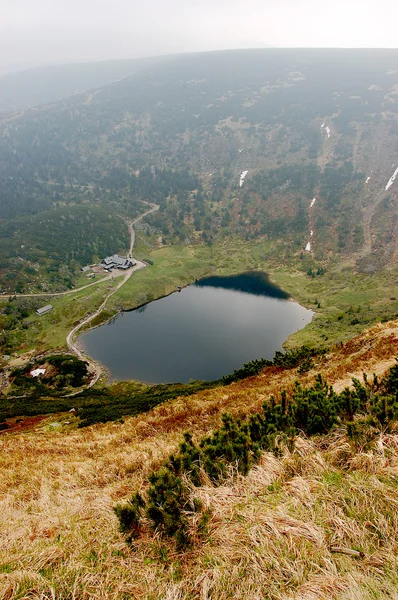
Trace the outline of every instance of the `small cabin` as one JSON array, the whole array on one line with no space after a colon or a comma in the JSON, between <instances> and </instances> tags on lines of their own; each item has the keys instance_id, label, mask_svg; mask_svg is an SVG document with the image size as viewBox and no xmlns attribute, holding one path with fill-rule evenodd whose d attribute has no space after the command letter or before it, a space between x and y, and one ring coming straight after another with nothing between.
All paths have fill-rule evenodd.
<instances>
[{"instance_id":1,"label":"small cabin","mask_svg":"<svg viewBox=\"0 0 398 600\"><path fill-rule=\"evenodd\" d=\"M36 315L37 313L40 317L41 316L53 310L53 306L50 304L36 310Z\"/></svg>"},{"instance_id":2,"label":"small cabin","mask_svg":"<svg viewBox=\"0 0 398 600\"><path fill-rule=\"evenodd\" d=\"M104 258L100 265L104 268L104 270L108 271L114 268L121 269L125 270L135 265L136 263L135 259L125 258L120 256L116 254L109 257Z\"/></svg>"}]
</instances>

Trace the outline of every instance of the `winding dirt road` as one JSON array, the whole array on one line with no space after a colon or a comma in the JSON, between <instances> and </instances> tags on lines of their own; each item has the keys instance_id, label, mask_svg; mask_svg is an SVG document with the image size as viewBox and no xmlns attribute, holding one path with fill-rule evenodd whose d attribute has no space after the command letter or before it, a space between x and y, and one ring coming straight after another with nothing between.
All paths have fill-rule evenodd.
<instances>
[{"instance_id":1,"label":"winding dirt road","mask_svg":"<svg viewBox=\"0 0 398 600\"><path fill-rule=\"evenodd\" d=\"M75 340L78 332L100 314L105 307L109 299L126 283L133 273L149 265L145 262L137 260L135 265L123 274L123 278L118 284L105 298L97 310L93 313L86 317L67 334L66 341L69 351L73 352L82 360L89 362L89 371L92 375L91 381L86 388L91 388L98 380L102 372L102 366L83 353L82 349ZM85 289L93 285L97 285L102 282L121 275L120 273L112 273L102 279L76 289L55 293L11 294L19 297L42 296L59 296L72 294ZM129 257L131 258L133 249L135 242L135 234L134 225L149 214L158 210L159 206L146 201L145 203L152 207L135 219L127 222L130 235ZM67 395L72 396L78 394L80 390ZM10 297L9 294L0 294L0 296Z\"/></svg>"},{"instance_id":2,"label":"winding dirt road","mask_svg":"<svg viewBox=\"0 0 398 600\"><path fill-rule=\"evenodd\" d=\"M110 297L112 296L126 283L133 273L147 266L146 262L136 261L136 264L126 272L121 282L106 297L98 309L93 313L84 319L76 326L71 330L67 336L66 341L69 350L75 353L81 360L86 360L89 364L89 370L94 375L86 389L92 387L98 380L102 373L102 369L100 365L84 354L81 348L75 340L77 333L86 325L99 315L105 307ZM133 226L149 214L159 209L159 206L148 202L152 209L150 209L135 219L129 222L128 226L130 234L130 240L129 257L131 257L135 241L135 231Z\"/></svg>"},{"instance_id":3,"label":"winding dirt road","mask_svg":"<svg viewBox=\"0 0 398 600\"><path fill-rule=\"evenodd\" d=\"M0 293L0 298L9 298L10 296L25 297L44 297L42 296L55 297L73 294L80 291L108 280L115 277L120 276L120 273L112 273L112 274L78 288L61 292L56 292L26 293ZM133 226L149 214L158 210L159 210L159 206L143 200L142 202L151 206L151 209L150 209L135 219L127 222L130 238L130 244L128 256L130 259L132 256L132 252L135 241L135 231ZM122 284L125 282L125 279Z\"/></svg>"},{"instance_id":4,"label":"winding dirt road","mask_svg":"<svg viewBox=\"0 0 398 600\"><path fill-rule=\"evenodd\" d=\"M86 360L89 364L89 370L93 375L93 376L87 388L92 387L98 380L102 372L101 366L84 354L81 348L75 340L76 335L79 331L81 329L99 315L105 307L110 297L114 295L128 280L135 271L145 268L147 264L141 261L137 261L136 265L127 271L122 280L113 291L108 294L100 306L96 311L84 319L76 326L71 330L67 336L66 341L69 350L75 353L81 360Z\"/></svg>"}]
</instances>

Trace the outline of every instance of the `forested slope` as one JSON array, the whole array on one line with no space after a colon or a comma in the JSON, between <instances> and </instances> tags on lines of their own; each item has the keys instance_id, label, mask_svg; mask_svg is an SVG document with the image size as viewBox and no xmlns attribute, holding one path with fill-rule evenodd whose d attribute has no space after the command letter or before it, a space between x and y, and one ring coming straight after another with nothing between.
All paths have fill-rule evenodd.
<instances>
[{"instance_id":1,"label":"forested slope","mask_svg":"<svg viewBox=\"0 0 398 600\"><path fill-rule=\"evenodd\" d=\"M346 50L268 49L183 55L141 63L135 73L100 88L13 115L5 115L0 122L0 217L4 223L21 217L69 206L103 207L123 216L135 216L142 207L141 200L157 203L161 209L146 218L147 250L168 244L208 244L235 236L268 244L264 252L265 262L279 256L283 265L315 272L340 264L354 271L375 273L397 263L397 185L394 175L398 162L397 50ZM77 260L85 260L96 243L88 229L85 250ZM21 257L29 268L33 259L27 251ZM10 244L10 258L17 256Z\"/></svg>"}]
</instances>

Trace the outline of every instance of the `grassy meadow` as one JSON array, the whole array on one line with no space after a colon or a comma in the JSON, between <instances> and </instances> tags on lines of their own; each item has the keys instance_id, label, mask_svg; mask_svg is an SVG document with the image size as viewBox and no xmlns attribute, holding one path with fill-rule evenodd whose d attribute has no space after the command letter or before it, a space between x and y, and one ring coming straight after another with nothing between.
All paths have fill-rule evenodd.
<instances>
[{"instance_id":1,"label":"grassy meadow","mask_svg":"<svg viewBox=\"0 0 398 600\"><path fill-rule=\"evenodd\" d=\"M398 316L398 269L387 268L374 275L356 274L352 268L331 264L322 275L312 278L307 273L307 268L314 264L307 259L303 262L296 258L290 260L289 266L281 266L276 250L267 243L252 244L237 238L209 246L172 246L152 251L150 257L154 264L147 269L137 272L109 302L108 311L132 308L173 292L177 287L187 285L197 278L212 274L229 275L251 270L261 270L269 273L271 280L290 294L293 299L315 312L313 322L289 338L285 347L305 344L326 346L349 339L374 323Z\"/></svg>"},{"instance_id":2,"label":"grassy meadow","mask_svg":"<svg viewBox=\"0 0 398 600\"><path fill-rule=\"evenodd\" d=\"M210 245L174 245L152 250L146 247L138 233L136 254L138 258L150 260L153 264L134 273L121 289L111 297L102 313L91 322L89 326L96 326L107 320L119 311L131 309L172 293L180 286L188 285L197 279L211 274L230 275L252 270L261 270L269 273L271 280L291 295L292 299L314 311L314 319L308 326L292 335L285 343L286 348L305 344L325 347L346 340L362 331L374 323L398 316L398 268L386 268L373 275L358 274L349 266L343 266L330 262L322 275L310 276L307 272L310 268L315 272L320 265L307 255L301 260L295 255L282 267L282 258L286 261L283 245L275 246L267 242L249 243L238 237ZM40 318L33 313L25 321L27 325L26 330L19 330L17 344L20 353L29 351L40 352L64 347L67 334L83 317L95 311L119 280L117 276L114 281L106 281L69 295L56 297L43 297L43 303L52 302L55 311Z\"/></svg>"},{"instance_id":3,"label":"grassy meadow","mask_svg":"<svg viewBox=\"0 0 398 600\"><path fill-rule=\"evenodd\" d=\"M324 357L318 367L300 376L295 369L284 372L269 369L254 378L170 401L145 414L117 422L76 430L77 418L69 413L51 416L31 424L16 435L0 435L0 499L2 526L0 533L0 597L5 599L122 600L133 598L149 600L241 599L246 598L273 600L382 600L396 597L398 528L396 505L398 456L397 432L393 429L366 445L354 444L339 427L327 436L297 437L294 449L284 448L279 457L265 452L246 478L231 471L219 487L208 483L192 491L192 501L201 502L210 515L205 534L183 553L148 527L141 538L128 547L119 529L112 507L129 498L134 490L145 487L149 473L163 464L169 454L175 450L187 429L197 438L219 427L222 412L245 416L258 410L264 401L282 389L291 390L297 377L303 385L311 383L319 369L330 383L337 385L365 370L370 374L387 368L397 354L398 322L381 324Z\"/></svg>"},{"instance_id":4,"label":"grassy meadow","mask_svg":"<svg viewBox=\"0 0 398 600\"><path fill-rule=\"evenodd\" d=\"M118 283L119 279L115 277L114 281L108 280L74 293L62 296L42 296L40 305L52 304L53 309L50 313L40 316L33 312L24 320L26 328L18 329L15 333L16 338L15 343L18 349L14 354L14 357L29 352L39 353L57 349L66 348L66 337L70 330L83 318L97 309L106 296ZM4 303L9 299L3 299Z\"/></svg>"}]
</instances>

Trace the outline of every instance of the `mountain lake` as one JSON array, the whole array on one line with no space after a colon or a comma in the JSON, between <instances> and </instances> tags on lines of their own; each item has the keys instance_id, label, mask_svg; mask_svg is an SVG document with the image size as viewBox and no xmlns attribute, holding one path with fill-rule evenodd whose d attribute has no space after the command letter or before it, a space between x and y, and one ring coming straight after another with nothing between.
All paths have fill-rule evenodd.
<instances>
[{"instance_id":1,"label":"mountain lake","mask_svg":"<svg viewBox=\"0 0 398 600\"><path fill-rule=\"evenodd\" d=\"M312 320L313 312L290 300L288 294L270 282L268 276L261 272L250 272L234 276L214 276L208 277L168 296L149 303L138 309L121 313L109 322L80 335L79 341L87 354L104 365L109 371L111 380L118 381L132 379L153 384L157 383L188 382L192 380L215 380L238 369L245 363L258 358L273 358L275 351L283 351L282 345L289 335L305 326Z\"/></svg>"}]
</instances>

